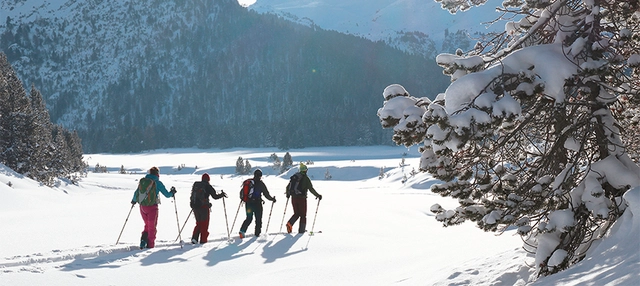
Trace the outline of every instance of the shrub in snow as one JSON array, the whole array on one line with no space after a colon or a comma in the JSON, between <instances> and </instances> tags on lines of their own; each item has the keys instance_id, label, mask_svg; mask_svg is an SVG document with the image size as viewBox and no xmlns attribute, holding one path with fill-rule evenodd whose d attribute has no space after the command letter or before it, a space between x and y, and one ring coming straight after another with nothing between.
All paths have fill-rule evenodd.
<instances>
[{"instance_id":1,"label":"shrub in snow","mask_svg":"<svg viewBox=\"0 0 640 286\"><path fill-rule=\"evenodd\" d=\"M581 260L594 240L601 238L623 212L625 206L622 195L631 188L640 185L640 167L630 159L629 154L637 154L637 148L622 130L637 130L640 77L637 50L640 45L640 3L633 1L534 0L530 1L504 1L503 5L520 20L506 24L504 32L477 43L473 51L439 55L436 61L452 79L451 85L433 100L413 97L400 85L391 85L383 91L384 105L377 112L383 128L393 128L395 144L409 146L422 144L420 169L443 181L430 189L435 193L458 199L459 207L448 211L437 204L431 208L437 219L447 226L473 220L484 231L503 232L513 225L525 241L525 248L534 253L538 275L548 275L564 269ZM487 1L436 0L453 13Z\"/></svg>"}]
</instances>

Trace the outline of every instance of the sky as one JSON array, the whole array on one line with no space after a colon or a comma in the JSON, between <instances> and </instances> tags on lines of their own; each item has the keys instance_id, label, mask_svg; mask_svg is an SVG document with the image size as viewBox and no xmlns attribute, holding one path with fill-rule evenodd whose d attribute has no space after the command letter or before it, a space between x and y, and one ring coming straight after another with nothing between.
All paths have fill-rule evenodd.
<instances>
[{"instance_id":1,"label":"sky","mask_svg":"<svg viewBox=\"0 0 640 286\"><path fill-rule=\"evenodd\" d=\"M108 168L108 173L90 172L75 185L60 180L54 188L45 187L0 165L0 217L3 226L0 241L0 285L131 285L131 280L160 285L237 285L257 282L263 285L288 284L329 285L635 285L639 281L640 189L629 191L625 197L631 205L602 241L597 242L584 260L565 272L535 281L533 270L526 265L534 259L523 251L521 239L511 229L499 236L479 230L471 222L444 229L429 210L435 202L447 207L456 206L456 201L431 193L428 188L437 181L426 174L410 175L420 160L416 148L373 146L369 147L326 147L289 150L294 162L309 161L309 174L316 190L324 196L322 202L308 198L308 231L314 229L314 235L283 235L282 221L293 213L283 194L289 177L297 167L279 176L267 160L273 152L282 160L286 152L275 149L178 149L158 150L134 154L85 154L85 159L92 168L99 164ZM244 217L238 194L242 180L250 176L233 175L237 157L248 159L253 167L263 169L265 184L278 201L264 204L263 236L228 240L227 224L235 237ZM138 250L138 243L143 223L137 206L131 207L130 201L137 182L152 165L160 168L160 180L168 187L175 186L178 191L175 199L162 198L158 223L158 239L155 249ZM217 191L224 190L229 196L224 200L212 200L210 242L202 245L179 244L178 228L185 226L180 238L187 242L195 223L188 206L190 186L205 172L210 174L212 184ZM129 174L117 173L123 165ZM328 171L332 179L324 179Z\"/></svg>"}]
</instances>

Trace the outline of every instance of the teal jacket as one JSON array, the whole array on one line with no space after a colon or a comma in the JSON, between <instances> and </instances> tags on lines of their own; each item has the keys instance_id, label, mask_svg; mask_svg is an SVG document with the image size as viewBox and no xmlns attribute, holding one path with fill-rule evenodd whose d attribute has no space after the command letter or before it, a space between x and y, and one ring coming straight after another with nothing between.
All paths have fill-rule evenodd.
<instances>
[{"instance_id":1,"label":"teal jacket","mask_svg":"<svg viewBox=\"0 0 640 286\"><path fill-rule=\"evenodd\" d=\"M156 194L162 193L165 197L170 198L172 197L172 194L169 192L161 181L159 181L159 177L155 175L151 174L147 174L144 178L149 178L155 181L156 185ZM137 202L138 200L138 194L135 190L133 195L132 202ZM158 196L157 195L158 199L157 204L160 204L160 197Z\"/></svg>"}]
</instances>

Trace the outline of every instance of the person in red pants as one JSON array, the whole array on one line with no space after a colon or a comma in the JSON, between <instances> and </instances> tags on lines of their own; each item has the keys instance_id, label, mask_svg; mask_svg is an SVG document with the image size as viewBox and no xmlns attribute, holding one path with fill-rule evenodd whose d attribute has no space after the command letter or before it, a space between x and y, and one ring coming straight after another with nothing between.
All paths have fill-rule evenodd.
<instances>
[{"instance_id":1,"label":"person in red pants","mask_svg":"<svg viewBox=\"0 0 640 286\"><path fill-rule=\"evenodd\" d=\"M212 205L209 201L209 196L216 200L227 196L225 192L221 190L221 194L217 194L215 189L209 184L210 177L207 173L203 173L201 181L195 182L192 187L191 203L190 204L196 219L196 225L194 228L191 241L193 245L199 243L203 244L207 242L209 233L208 231L210 218L210 209Z\"/></svg>"},{"instance_id":2,"label":"person in red pants","mask_svg":"<svg viewBox=\"0 0 640 286\"><path fill-rule=\"evenodd\" d=\"M291 233L294 225L299 218L300 220L298 229L298 233L303 234L306 230L307 199L307 191L311 192L316 198L320 200L322 199L322 195L318 194L313 187L310 179L307 175L307 166L300 162L299 171L302 177L299 179L299 183L297 187L298 192L290 193L292 194L287 193L287 198L291 197L291 200L294 213L288 221L286 225L287 229L287 233Z\"/></svg>"}]
</instances>

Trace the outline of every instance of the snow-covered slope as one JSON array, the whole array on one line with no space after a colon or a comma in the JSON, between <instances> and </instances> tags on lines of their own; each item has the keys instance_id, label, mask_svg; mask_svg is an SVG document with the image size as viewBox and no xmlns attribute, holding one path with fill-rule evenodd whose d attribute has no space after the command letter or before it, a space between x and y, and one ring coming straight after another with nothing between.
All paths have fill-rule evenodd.
<instances>
[{"instance_id":1,"label":"snow-covered slope","mask_svg":"<svg viewBox=\"0 0 640 286\"><path fill-rule=\"evenodd\" d=\"M490 31L503 30L505 25L501 22L490 26L481 24L496 19L499 15L494 9L503 2L499 0L489 0L486 4L454 15L441 8L440 4L432 0L372 0L364 2L360 0L258 0L249 8L261 13L272 13L279 14L294 21L309 25L314 24L322 28L360 36L376 41L381 40L391 43L402 43L401 38L411 32L421 32L436 43L436 48L440 49L447 33L454 33L460 30L465 30L472 35L477 32L484 33Z\"/></svg>"},{"instance_id":2,"label":"snow-covered slope","mask_svg":"<svg viewBox=\"0 0 640 286\"><path fill-rule=\"evenodd\" d=\"M291 215L291 208L282 194L289 174L278 175L266 161L274 152L281 158L284 152L274 149L172 149L125 155L97 154L86 155L89 165L106 165L111 173L90 173L77 185L61 184L53 189L41 186L0 165L0 216L3 222L0 243L0 285L129 285L142 281L157 285L241 285L258 283L265 285L382 285L587 285L636 285L640 279L638 250L640 199L640 189L630 190L625 197L630 206L605 239L588 254L584 261L568 270L534 282L534 272L524 263L531 259L520 247L522 243L513 230L500 236L480 231L470 223L444 229L434 218L428 207L435 202L456 204L430 192L429 188L435 181L424 174L409 176L410 171L418 164L417 152L400 147L373 146L289 149L293 161L314 161L309 170L315 188L324 196L321 202L309 198L308 229L315 226L316 236L278 234L282 219ZM244 217L242 210L232 226L239 204L236 192L245 176L232 175L238 155L248 159L253 166L262 168L269 191L278 198L271 212L271 203L266 203L262 229L271 235L228 242L225 209L229 226L236 232ZM136 181L152 165L160 166L162 182L178 189L175 201L163 198L158 221L158 243L156 248L141 251L136 248L142 225L138 207L131 209L130 201ZM187 245L182 248L176 242L178 219L181 226L189 215L188 203L190 186L204 172L209 172L214 187L230 194L228 199L213 201L209 243L197 246ZM191 215L181 235L186 241L195 224ZM403 153L407 154L404 168L399 166ZM121 165L132 174L118 174ZM327 169L333 175L331 180L324 180ZM385 172L384 179L379 179L381 166ZM401 184L404 174L410 178ZM120 244L115 243L121 231Z\"/></svg>"}]
</instances>

